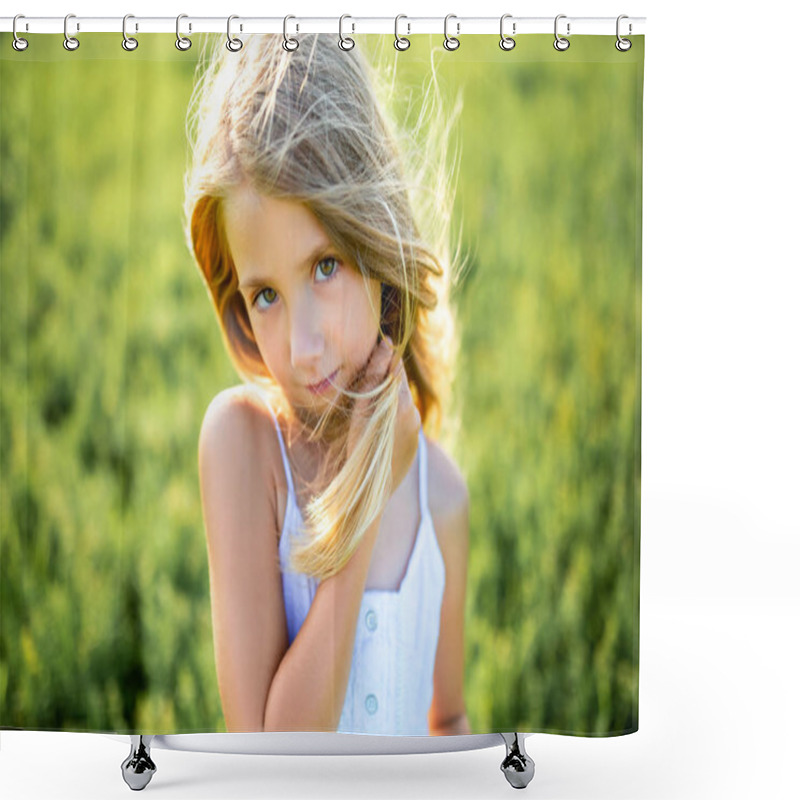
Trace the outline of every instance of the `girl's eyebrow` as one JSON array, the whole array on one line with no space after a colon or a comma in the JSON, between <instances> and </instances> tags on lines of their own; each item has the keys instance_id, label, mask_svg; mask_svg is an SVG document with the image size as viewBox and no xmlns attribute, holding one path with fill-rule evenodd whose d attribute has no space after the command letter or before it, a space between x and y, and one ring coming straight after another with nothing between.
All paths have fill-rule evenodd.
<instances>
[{"instance_id":1,"label":"girl's eyebrow","mask_svg":"<svg viewBox=\"0 0 800 800\"><path fill-rule=\"evenodd\" d=\"M325 255L330 253L333 245L329 242L325 242L318 246L296 265L296 270L302 270L314 264ZM262 276L254 275L239 283L238 288L241 290L246 290L259 286L268 285L270 280L269 276Z\"/></svg>"}]
</instances>

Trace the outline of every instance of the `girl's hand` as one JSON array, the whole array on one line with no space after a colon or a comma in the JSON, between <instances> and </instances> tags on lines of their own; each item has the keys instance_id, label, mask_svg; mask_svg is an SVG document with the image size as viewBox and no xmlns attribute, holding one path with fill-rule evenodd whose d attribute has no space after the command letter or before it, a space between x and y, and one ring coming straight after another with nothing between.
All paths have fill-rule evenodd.
<instances>
[{"instance_id":1,"label":"girl's hand","mask_svg":"<svg viewBox=\"0 0 800 800\"><path fill-rule=\"evenodd\" d=\"M384 499L384 505L404 479L416 456L421 419L412 397L402 358L399 353L393 352L391 339L387 337L379 342L373 350L358 389L364 392L380 384L387 374L394 372L401 380L394 430L394 439L392 459L392 480L388 493ZM374 398L360 398L354 403L353 418L348 439L348 457L363 431L365 420L370 413L370 407Z\"/></svg>"}]
</instances>

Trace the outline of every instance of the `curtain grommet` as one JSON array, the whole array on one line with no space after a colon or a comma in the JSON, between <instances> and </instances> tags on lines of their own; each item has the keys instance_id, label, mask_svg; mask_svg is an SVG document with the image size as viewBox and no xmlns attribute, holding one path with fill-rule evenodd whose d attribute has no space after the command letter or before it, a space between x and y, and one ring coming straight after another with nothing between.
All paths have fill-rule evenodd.
<instances>
[{"instance_id":1,"label":"curtain grommet","mask_svg":"<svg viewBox=\"0 0 800 800\"><path fill-rule=\"evenodd\" d=\"M353 38L343 36L343 24L345 19L352 19L351 15L345 14L339 18L339 36L338 45L341 50L346 51L351 51L355 46L355 42ZM354 32L354 25L351 24L351 33Z\"/></svg>"},{"instance_id":2,"label":"curtain grommet","mask_svg":"<svg viewBox=\"0 0 800 800\"><path fill-rule=\"evenodd\" d=\"M181 51L187 51L192 45L191 39L182 35L180 31L180 23L181 19L188 18L188 14L179 14L176 20L176 48ZM189 31L191 34L191 22L189 25Z\"/></svg>"},{"instance_id":3,"label":"curtain grommet","mask_svg":"<svg viewBox=\"0 0 800 800\"><path fill-rule=\"evenodd\" d=\"M560 36L558 32L558 23L560 19L568 17L564 14L560 14L555 17L554 28L555 39L554 42L554 47L557 51L562 52L566 51L569 47L570 43L568 39ZM567 26L567 37L570 33L570 24L568 21Z\"/></svg>"},{"instance_id":4,"label":"curtain grommet","mask_svg":"<svg viewBox=\"0 0 800 800\"><path fill-rule=\"evenodd\" d=\"M506 19L512 18L512 14L505 14L501 16L500 23L500 36L499 47L506 52L514 49L516 43L512 36L505 36L504 31L504 23ZM512 21L512 34L515 34L515 23Z\"/></svg>"},{"instance_id":5,"label":"curtain grommet","mask_svg":"<svg viewBox=\"0 0 800 800\"><path fill-rule=\"evenodd\" d=\"M123 49L129 52L136 50L138 46L138 41L136 38L127 36L127 20L135 17L131 14L127 14L123 17L122 28L122 33L123 37L121 45Z\"/></svg>"},{"instance_id":6,"label":"curtain grommet","mask_svg":"<svg viewBox=\"0 0 800 800\"><path fill-rule=\"evenodd\" d=\"M66 50L71 51L77 50L80 44L79 40L75 37L69 35L68 30L68 22L70 18L76 18L76 14L67 14L64 19L64 40L63 45ZM79 25L77 23L76 32L79 31Z\"/></svg>"},{"instance_id":7,"label":"curtain grommet","mask_svg":"<svg viewBox=\"0 0 800 800\"><path fill-rule=\"evenodd\" d=\"M13 18L12 27L13 38L12 42L12 46L16 51L21 52L28 48L29 41L17 35L17 19L25 19L25 15L18 14Z\"/></svg>"},{"instance_id":8,"label":"curtain grommet","mask_svg":"<svg viewBox=\"0 0 800 800\"><path fill-rule=\"evenodd\" d=\"M449 36L448 31L448 23L450 19L457 18L455 14L447 14L444 20L444 40L443 45L445 49L451 52L457 50L460 45L460 42L458 38ZM456 34L459 34L460 23L456 22Z\"/></svg>"},{"instance_id":9,"label":"curtain grommet","mask_svg":"<svg viewBox=\"0 0 800 800\"><path fill-rule=\"evenodd\" d=\"M243 48L243 43L241 39L231 34L231 21L240 18L236 15L232 15L228 17L227 26L227 38L226 47L229 52L238 52Z\"/></svg>"},{"instance_id":10,"label":"curtain grommet","mask_svg":"<svg viewBox=\"0 0 800 800\"><path fill-rule=\"evenodd\" d=\"M616 49L621 52L628 52L632 47L632 43L629 39L621 37L620 32L620 23L622 19L629 19L628 15L621 15L617 18L616 25L616 36L617 40L615 44ZM629 25L629 36L630 34L630 23Z\"/></svg>"},{"instance_id":11,"label":"curtain grommet","mask_svg":"<svg viewBox=\"0 0 800 800\"><path fill-rule=\"evenodd\" d=\"M396 15L395 22L395 38L394 45L395 49L402 52L409 49L411 43L409 39L399 35L399 19L407 19L407 15ZM410 24L407 22L408 33L410 34Z\"/></svg>"},{"instance_id":12,"label":"curtain grommet","mask_svg":"<svg viewBox=\"0 0 800 800\"><path fill-rule=\"evenodd\" d=\"M288 35L288 21L296 19L297 18L291 15L284 16L283 31L283 48L288 52L293 52L299 47L299 40Z\"/></svg>"}]
</instances>

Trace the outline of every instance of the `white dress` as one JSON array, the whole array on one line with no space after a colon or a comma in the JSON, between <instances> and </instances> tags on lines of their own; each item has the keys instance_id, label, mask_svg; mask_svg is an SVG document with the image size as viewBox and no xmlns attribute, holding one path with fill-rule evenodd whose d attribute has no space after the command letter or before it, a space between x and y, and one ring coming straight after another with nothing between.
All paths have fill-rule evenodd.
<instances>
[{"instance_id":1,"label":"white dress","mask_svg":"<svg viewBox=\"0 0 800 800\"><path fill-rule=\"evenodd\" d=\"M427 502L427 448L424 434L420 430L418 452L421 520L405 575L398 590L366 589L362 597L347 690L337 732L394 735L428 735L427 715L433 696L433 676L445 579L445 568ZM300 535L302 523L283 437L274 414L270 408L278 435L288 490L286 509L280 538L279 551L289 644L293 642L307 615L319 582L306 574L289 571L290 538Z\"/></svg>"}]
</instances>

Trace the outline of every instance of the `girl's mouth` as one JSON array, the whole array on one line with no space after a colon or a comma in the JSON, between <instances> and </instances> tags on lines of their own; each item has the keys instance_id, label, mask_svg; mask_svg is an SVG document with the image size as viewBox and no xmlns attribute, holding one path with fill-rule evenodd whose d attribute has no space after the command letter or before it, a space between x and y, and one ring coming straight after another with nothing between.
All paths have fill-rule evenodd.
<instances>
[{"instance_id":1,"label":"girl's mouth","mask_svg":"<svg viewBox=\"0 0 800 800\"><path fill-rule=\"evenodd\" d=\"M339 369L337 369L327 377L318 383L309 385L305 388L312 393L317 394L323 394L331 386L339 371Z\"/></svg>"}]
</instances>

